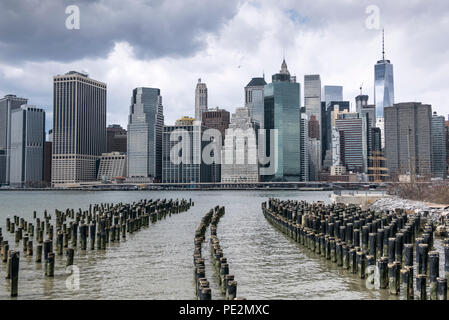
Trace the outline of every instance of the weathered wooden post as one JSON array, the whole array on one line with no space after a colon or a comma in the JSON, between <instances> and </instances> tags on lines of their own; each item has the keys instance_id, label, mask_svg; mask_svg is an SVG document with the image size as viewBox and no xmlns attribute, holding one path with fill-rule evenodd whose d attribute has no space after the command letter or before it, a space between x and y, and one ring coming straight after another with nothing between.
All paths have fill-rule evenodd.
<instances>
[{"instance_id":1,"label":"weathered wooden post","mask_svg":"<svg viewBox=\"0 0 449 320\"><path fill-rule=\"evenodd\" d=\"M400 232L396 234L395 248L396 250L396 261L402 262L403 255L404 241L404 237L403 233Z\"/></svg>"},{"instance_id":2,"label":"weathered wooden post","mask_svg":"<svg viewBox=\"0 0 449 320\"><path fill-rule=\"evenodd\" d=\"M18 294L18 287L19 267L19 252L15 251L11 251L11 254L9 260L9 269L11 281L11 297L16 297Z\"/></svg>"},{"instance_id":3,"label":"weathered wooden post","mask_svg":"<svg viewBox=\"0 0 449 320\"><path fill-rule=\"evenodd\" d=\"M356 249L351 249L350 248L349 253L350 266L352 274L356 274L357 272L357 260Z\"/></svg>"},{"instance_id":4,"label":"weathered wooden post","mask_svg":"<svg viewBox=\"0 0 449 320\"><path fill-rule=\"evenodd\" d=\"M358 274L361 279L365 278L366 259L366 257L364 251L359 251L356 253L357 257L357 268Z\"/></svg>"},{"instance_id":5,"label":"weathered wooden post","mask_svg":"<svg viewBox=\"0 0 449 320\"><path fill-rule=\"evenodd\" d=\"M429 271L430 293L430 300L437 300L437 278L439 278L439 253L436 251L431 251L429 254Z\"/></svg>"},{"instance_id":6,"label":"weathered wooden post","mask_svg":"<svg viewBox=\"0 0 449 320\"><path fill-rule=\"evenodd\" d=\"M438 300L447 300L447 279L443 278L437 278L437 289L438 293L437 294Z\"/></svg>"},{"instance_id":7,"label":"weathered wooden post","mask_svg":"<svg viewBox=\"0 0 449 320\"><path fill-rule=\"evenodd\" d=\"M48 255L47 259L45 263L45 275L49 277L53 277L54 275L54 269L55 255L53 252L49 252Z\"/></svg>"},{"instance_id":8,"label":"weathered wooden post","mask_svg":"<svg viewBox=\"0 0 449 320\"><path fill-rule=\"evenodd\" d=\"M449 282L449 244L445 244L444 247L444 254L445 258L444 267L445 277Z\"/></svg>"},{"instance_id":9,"label":"weathered wooden post","mask_svg":"<svg viewBox=\"0 0 449 320\"><path fill-rule=\"evenodd\" d=\"M89 227L90 237L90 249L93 250L95 249L95 243L96 229L96 225L93 223L91 223Z\"/></svg>"},{"instance_id":10,"label":"weathered wooden post","mask_svg":"<svg viewBox=\"0 0 449 320\"><path fill-rule=\"evenodd\" d=\"M393 263L395 260L395 248L396 238L394 238L390 237L388 240L388 257L389 263Z\"/></svg>"},{"instance_id":11,"label":"weathered wooden post","mask_svg":"<svg viewBox=\"0 0 449 320\"><path fill-rule=\"evenodd\" d=\"M405 267L401 269L401 288L400 290L403 300L409 300L413 299L413 293L410 288L413 288L413 283L411 280L411 274L410 267L406 266L403 266Z\"/></svg>"},{"instance_id":12,"label":"weathered wooden post","mask_svg":"<svg viewBox=\"0 0 449 320\"><path fill-rule=\"evenodd\" d=\"M64 242L63 244L64 235L62 230L59 230L57 233L57 251L58 255L62 255L63 254L63 250Z\"/></svg>"},{"instance_id":13,"label":"weathered wooden post","mask_svg":"<svg viewBox=\"0 0 449 320\"><path fill-rule=\"evenodd\" d=\"M413 244L405 244L404 247L404 262L405 266L413 266Z\"/></svg>"},{"instance_id":14,"label":"weathered wooden post","mask_svg":"<svg viewBox=\"0 0 449 320\"><path fill-rule=\"evenodd\" d=\"M428 254L428 245L420 242L418 250L419 257L418 270L418 274L427 274Z\"/></svg>"},{"instance_id":15,"label":"weathered wooden post","mask_svg":"<svg viewBox=\"0 0 449 320\"><path fill-rule=\"evenodd\" d=\"M393 262L388 264L389 284L389 291L391 295L397 295L399 292L399 265L395 262Z\"/></svg>"},{"instance_id":16,"label":"weathered wooden post","mask_svg":"<svg viewBox=\"0 0 449 320\"><path fill-rule=\"evenodd\" d=\"M369 233L369 255L375 258L376 260L376 256L377 238L377 234L375 233Z\"/></svg>"},{"instance_id":17,"label":"weathered wooden post","mask_svg":"<svg viewBox=\"0 0 449 320\"><path fill-rule=\"evenodd\" d=\"M389 277L388 272L388 258L386 257L381 257L378 261L378 266L380 281L379 281L381 290L382 289L386 289L388 286L388 281Z\"/></svg>"},{"instance_id":18,"label":"weathered wooden post","mask_svg":"<svg viewBox=\"0 0 449 320\"><path fill-rule=\"evenodd\" d=\"M40 244L39 243L36 247L36 263L41 263L42 259L42 254L43 246Z\"/></svg>"},{"instance_id":19,"label":"weathered wooden post","mask_svg":"<svg viewBox=\"0 0 449 320\"><path fill-rule=\"evenodd\" d=\"M237 281L229 281L227 292L228 301L229 300L234 300L236 298L237 290Z\"/></svg>"},{"instance_id":20,"label":"weathered wooden post","mask_svg":"<svg viewBox=\"0 0 449 320\"><path fill-rule=\"evenodd\" d=\"M416 277L416 285L417 299L420 300L427 300L426 283L426 275L424 274L418 274Z\"/></svg>"},{"instance_id":21,"label":"weathered wooden post","mask_svg":"<svg viewBox=\"0 0 449 320\"><path fill-rule=\"evenodd\" d=\"M74 257L74 249L72 248L67 248L66 251L67 260L66 261L66 266L70 266L73 265Z\"/></svg>"},{"instance_id":22,"label":"weathered wooden post","mask_svg":"<svg viewBox=\"0 0 449 320\"><path fill-rule=\"evenodd\" d=\"M51 240L46 240L45 239L43 248L44 252L43 254L44 258L44 261L47 261L48 257L48 254L52 251L51 248L52 244Z\"/></svg>"},{"instance_id":23,"label":"weathered wooden post","mask_svg":"<svg viewBox=\"0 0 449 320\"><path fill-rule=\"evenodd\" d=\"M27 245L27 249L26 254L29 256L33 256L33 241L31 240L29 240Z\"/></svg>"}]
</instances>

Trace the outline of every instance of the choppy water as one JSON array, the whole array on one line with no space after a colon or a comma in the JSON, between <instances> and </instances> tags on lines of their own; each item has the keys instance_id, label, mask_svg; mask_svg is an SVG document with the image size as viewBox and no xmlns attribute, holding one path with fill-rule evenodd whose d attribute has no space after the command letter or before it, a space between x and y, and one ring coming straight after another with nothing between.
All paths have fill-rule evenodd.
<instances>
[{"instance_id":1,"label":"choppy water","mask_svg":"<svg viewBox=\"0 0 449 320\"><path fill-rule=\"evenodd\" d=\"M329 192L271 191L191 191L75 192L62 191L58 192L0 192L0 224L13 249L15 244L11 236L5 229L6 217L16 215L32 220L33 209L38 212L38 217L43 217L44 208L54 216L54 209L78 208L87 209L90 203L102 203L133 202L141 199L174 198L191 198L196 204L189 211L172 216L134 234L128 234L125 242L111 243L106 251L76 251L74 263L80 270L80 290L71 290L66 287L65 257L55 255L55 278L49 278L44 275L44 264L35 264L34 257L25 257L21 252L19 280L19 299L194 299L193 264L193 243L194 231L204 214L215 205L225 206L226 212L218 226L218 235L221 247L238 284L237 295L249 299L384 299L391 298L386 291L367 290L363 281L303 248L272 227L265 219L260 209L262 201L267 201L268 197L329 202ZM213 268L209 264L210 259L208 241L203 245L203 255L206 259L206 276L211 283L212 299L221 299ZM6 263L0 262L0 299L9 299L9 280L4 279ZM22 251L22 242L17 250Z\"/></svg>"}]
</instances>

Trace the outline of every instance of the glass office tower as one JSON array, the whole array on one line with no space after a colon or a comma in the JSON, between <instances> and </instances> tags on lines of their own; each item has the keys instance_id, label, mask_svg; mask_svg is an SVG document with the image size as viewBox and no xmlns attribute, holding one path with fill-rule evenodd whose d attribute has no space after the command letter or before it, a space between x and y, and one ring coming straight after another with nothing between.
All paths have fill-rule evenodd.
<instances>
[{"instance_id":1,"label":"glass office tower","mask_svg":"<svg viewBox=\"0 0 449 320\"><path fill-rule=\"evenodd\" d=\"M384 118L384 108L386 107L393 106L394 102L394 87L393 70L393 66L390 62L390 60L379 60L375 66L375 87L374 98L376 109L376 117Z\"/></svg>"},{"instance_id":2,"label":"glass office tower","mask_svg":"<svg viewBox=\"0 0 449 320\"><path fill-rule=\"evenodd\" d=\"M278 159L274 175L262 177L265 181L300 181L300 88L300 84L296 82L295 78L291 77L284 59L280 72L272 76L272 83L268 84L264 87L264 126L266 130L274 129L278 130L276 154ZM267 143L267 150L270 150L270 143ZM269 140L269 132L267 132L267 140Z\"/></svg>"},{"instance_id":3,"label":"glass office tower","mask_svg":"<svg viewBox=\"0 0 449 320\"><path fill-rule=\"evenodd\" d=\"M128 154L127 167L127 173L128 177L136 181L140 180L145 181L160 181L162 174L162 136L164 121L162 99L160 93L160 89L139 87L133 90L133 95L131 99L131 103L128 126L128 133L127 150Z\"/></svg>"}]
</instances>

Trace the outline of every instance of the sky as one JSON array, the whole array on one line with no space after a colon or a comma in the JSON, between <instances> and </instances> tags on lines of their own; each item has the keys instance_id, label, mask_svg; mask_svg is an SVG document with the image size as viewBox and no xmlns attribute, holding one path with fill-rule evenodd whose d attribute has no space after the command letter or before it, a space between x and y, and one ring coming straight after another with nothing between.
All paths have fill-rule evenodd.
<instances>
[{"instance_id":1,"label":"sky","mask_svg":"<svg viewBox=\"0 0 449 320\"><path fill-rule=\"evenodd\" d=\"M254 77L265 76L266 82L271 82L271 75L278 72L284 56L291 74L296 76L301 85L301 100L303 105L303 79L305 74L320 74L322 85L340 85L344 87L344 99L350 101L355 109L355 98L360 92L360 86L373 104L374 65L382 56L382 29L385 29L385 56L394 65L395 103L417 101L432 105L433 110L447 117L449 113L448 101L449 67L449 2L445 0L397 0L393 1L333 0L130 0L75 0L65 1L43 0L1 0L0 5L0 95L13 94L30 99L28 103L47 110L47 130L52 127L52 114L53 76L73 70L89 73L90 78L107 83L107 124L118 123L126 128L132 91L136 87L153 87L161 89L166 124L171 124L183 115L194 116L194 92L199 77L208 85L209 107L221 107L231 112L244 105L244 86ZM79 7L79 29L67 28L67 22L73 26L73 11L66 12L67 7L73 5Z\"/></svg>"}]
</instances>

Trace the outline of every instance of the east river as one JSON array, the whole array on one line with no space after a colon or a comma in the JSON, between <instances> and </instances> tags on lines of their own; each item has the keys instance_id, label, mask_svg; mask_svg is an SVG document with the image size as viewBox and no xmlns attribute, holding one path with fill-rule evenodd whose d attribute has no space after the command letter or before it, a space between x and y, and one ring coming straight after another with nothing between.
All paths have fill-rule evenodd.
<instances>
[{"instance_id":1,"label":"east river","mask_svg":"<svg viewBox=\"0 0 449 320\"><path fill-rule=\"evenodd\" d=\"M218 226L218 237L231 271L238 283L237 296L251 299L389 299L387 290L367 290L364 281L300 246L272 227L265 219L261 211L261 203L271 197L330 203L329 192L273 191L55 191L29 192L5 191L0 193L0 224L4 236L8 237L10 248L20 250L19 295L17 299L195 299L193 272L193 245L194 231L204 214L216 205L225 206L226 212ZM66 285L65 257L56 255L54 279L44 276L44 264L36 263L34 257L27 257L22 252L22 243L17 247L12 236L5 230L6 217L21 216L32 222L34 209L42 220L45 208L54 219L54 209L64 210L69 208L86 210L91 203L130 203L144 198L149 199L177 198L192 199L195 204L189 211L166 218L137 233L127 235L126 241L109 244L107 250L76 250L74 264L79 270L79 290ZM210 264L208 235L203 248L203 255L206 259L206 276L211 283L212 299L222 299L218 287L218 281ZM9 280L5 279L6 263L0 263L0 299L9 299Z\"/></svg>"}]
</instances>

